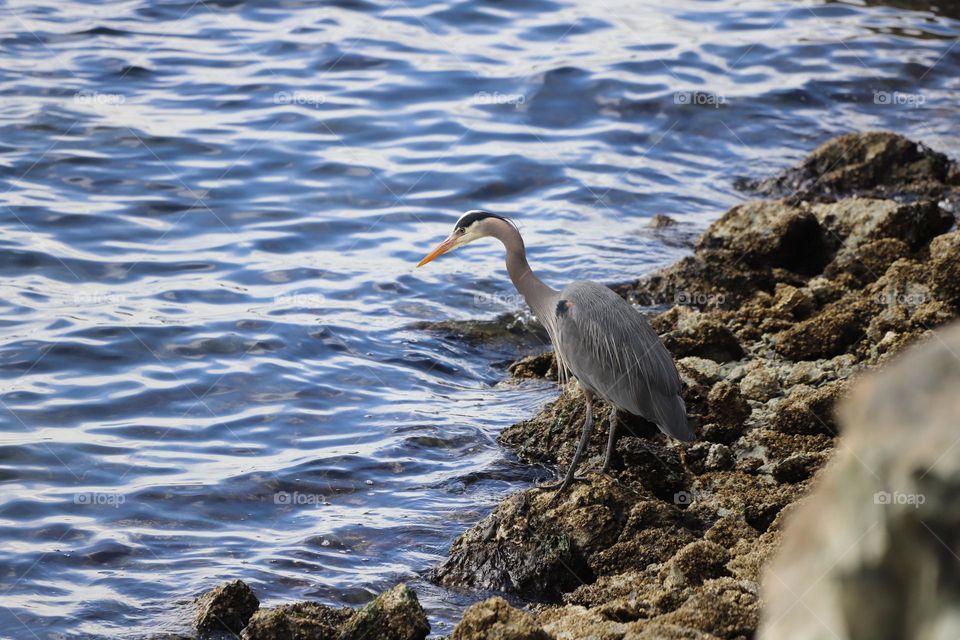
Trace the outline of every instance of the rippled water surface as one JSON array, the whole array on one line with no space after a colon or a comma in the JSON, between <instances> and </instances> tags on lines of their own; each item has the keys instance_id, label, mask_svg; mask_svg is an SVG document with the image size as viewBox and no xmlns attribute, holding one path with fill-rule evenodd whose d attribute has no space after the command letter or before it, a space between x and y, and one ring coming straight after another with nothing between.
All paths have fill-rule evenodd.
<instances>
[{"instance_id":1,"label":"rippled water surface","mask_svg":"<svg viewBox=\"0 0 960 640\"><path fill-rule=\"evenodd\" d=\"M737 0L652 2L535 0L435 3L414 1L266 2L75 2L3 3L0 51L0 226L0 421L0 637L128 637L187 629L190 598L224 578L243 578L269 604L306 598L339 604L358 604L401 579L415 584L438 634L474 596L441 591L418 577L441 558L452 539L507 493L549 473L518 464L493 441L499 429L531 413L556 393L549 385L499 385L515 347L469 345L412 328L415 321L492 316L519 308L496 245L474 246L414 272L413 265L465 209L483 207L516 217L541 275L557 286L574 278L621 281L677 259L686 249L647 230L649 216L668 213L694 232L745 196L731 187L738 177L766 175L793 162L830 135L872 128L896 130L956 156L960 54L957 17L891 5Z\"/></svg>"}]
</instances>

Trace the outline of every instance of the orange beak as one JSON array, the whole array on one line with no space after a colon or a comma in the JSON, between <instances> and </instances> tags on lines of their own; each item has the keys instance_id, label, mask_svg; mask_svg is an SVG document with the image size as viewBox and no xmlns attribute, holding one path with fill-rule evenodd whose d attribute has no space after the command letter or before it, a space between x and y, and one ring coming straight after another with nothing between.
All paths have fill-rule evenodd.
<instances>
[{"instance_id":1,"label":"orange beak","mask_svg":"<svg viewBox=\"0 0 960 640\"><path fill-rule=\"evenodd\" d=\"M452 250L455 246L456 237L452 235L442 242L431 252L418 263L417 267L420 267L432 261L438 257Z\"/></svg>"}]
</instances>

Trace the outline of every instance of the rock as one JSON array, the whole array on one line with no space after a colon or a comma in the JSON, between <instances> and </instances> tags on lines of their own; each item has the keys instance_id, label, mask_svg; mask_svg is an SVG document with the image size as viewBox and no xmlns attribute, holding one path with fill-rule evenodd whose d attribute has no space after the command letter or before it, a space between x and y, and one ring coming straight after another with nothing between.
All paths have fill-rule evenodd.
<instances>
[{"instance_id":1,"label":"rock","mask_svg":"<svg viewBox=\"0 0 960 640\"><path fill-rule=\"evenodd\" d=\"M799 640L830 638L889 640L904 638L951 638L960 636L960 566L952 550L960 548L960 511L956 497L960 488L960 449L957 445L957 418L960 414L960 358L960 326L954 325L905 353L896 363L860 381L841 409L844 444L811 496L787 522L781 550L764 578L765 607L759 637L763 639L788 638Z\"/></svg>"},{"instance_id":2,"label":"rock","mask_svg":"<svg viewBox=\"0 0 960 640\"><path fill-rule=\"evenodd\" d=\"M725 548L713 542L705 540L698 540L683 547L665 566L660 574L665 586L676 588L702 584L706 579L722 577L729 574L725 567L730 558Z\"/></svg>"},{"instance_id":3,"label":"rock","mask_svg":"<svg viewBox=\"0 0 960 640\"><path fill-rule=\"evenodd\" d=\"M257 611L250 620L240 637L244 640L298 640L308 638L312 640L340 640L340 628L355 612L349 608L335 608L312 602L300 602Z\"/></svg>"},{"instance_id":4,"label":"rock","mask_svg":"<svg viewBox=\"0 0 960 640\"><path fill-rule=\"evenodd\" d=\"M897 134L885 132L866 132L843 135L829 140L815 150L798 166L776 177L760 181L745 183L746 187L764 194L778 196L795 193L801 197L823 196L833 198L843 195L862 193L884 196L903 194L915 194L933 196L943 195L957 185L957 177L947 156Z\"/></svg>"},{"instance_id":5,"label":"rock","mask_svg":"<svg viewBox=\"0 0 960 640\"><path fill-rule=\"evenodd\" d=\"M813 473L823 462L824 456L819 454L803 453L794 454L775 464L772 470L772 475L778 482L787 483L794 483L803 481L810 477Z\"/></svg>"},{"instance_id":6,"label":"rock","mask_svg":"<svg viewBox=\"0 0 960 640\"><path fill-rule=\"evenodd\" d=\"M450 640L551 640L551 638L535 620L532 615L511 607L502 597L494 597L473 605L465 611L461 620L453 630Z\"/></svg>"},{"instance_id":7,"label":"rock","mask_svg":"<svg viewBox=\"0 0 960 640\"><path fill-rule=\"evenodd\" d=\"M795 361L829 358L845 352L849 348L862 336L866 328L867 314L864 309L869 304L851 295L828 305L815 315L776 334L774 348L778 354Z\"/></svg>"},{"instance_id":8,"label":"rock","mask_svg":"<svg viewBox=\"0 0 960 640\"><path fill-rule=\"evenodd\" d=\"M697 383L712 386L721 376L721 366L715 361L710 359L693 356L689 356L679 359L677 362L678 368L682 374L685 373L692 377Z\"/></svg>"},{"instance_id":9,"label":"rock","mask_svg":"<svg viewBox=\"0 0 960 640\"><path fill-rule=\"evenodd\" d=\"M259 607L259 601L248 585L239 579L220 584L197 599L194 626L200 636L204 636L216 631L225 631L237 634L243 629Z\"/></svg>"},{"instance_id":10,"label":"rock","mask_svg":"<svg viewBox=\"0 0 960 640\"><path fill-rule=\"evenodd\" d=\"M813 213L820 223L848 249L855 249L868 242L885 238L900 239L913 251L925 245L935 236L945 232L953 225L953 217L934 202L926 200L908 204L901 204L894 201L854 197L833 203L813 205Z\"/></svg>"},{"instance_id":11,"label":"rock","mask_svg":"<svg viewBox=\"0 0 960 640\"><path fill-rule=\"evenodd\" d=\"M743 262L735 252L726 250L699 250L696 255L686 257L669 267L657 271L631 284L615 287L616 291L644 306L663 305L682 305L702 309L726 309L735 308L759 290L772 291L775 282L770 267L754 267Z\"/></svg>"},{"instance_id":12,"label":"rock","mask_svg":"<svg viewBox=\"0 0 960 640\"><path fill-rule=\"evenodd\" d=\"M778 283L775 288L774 303L770 310L773 314L794 319L802 319L808 316L816 307L815 301L810 293L794 286L788 284Z\"/></svg>"},{"instance_id":13,"label":"rock","mask_svg":"<svg viewBox=\"0 0 960 640\"><path fill-rule=\"evenodd\" d=\"M652 325L660 332L662 341L675 357L680 358L694 356L709 359L719 363L740 359L744 352L738 340L731 330L718 319L709 314L698 312L686 307L676 306L669 311L653 319Z\"/></svg>"},{"instance_id":14,"label":"rock","mask_svg":"<svg viewBox=\"0 0 960 640\"><path fill-rule=\"evenodd\" d=\"M771 427L781 433L798 434L836 433L837 427L833 409L837 399L847 390L847 382L837 381L816 389L800 385L794 386L789 395L776 406Z\"/></svg>"},{"instance_id":15,"label":"rock","mask_svg":"<svg viewBox=\"0 0 960 640\"><path fill-rule=\"evenodd\" d=\"M715 637L731 639L751 637L756 626L759 615L759 600L755 584L749 581L725 578L705 582L703 589L697 591L677 609L657 618L658 622L671 623L693 628Z\"/></svg>"},{"instance_id":16,"label":"rock","mask_svg":"<svg viewBox=\"0 0 960 640\"><path fill-rule=\"evenodd\" d=\"M740 389L743 396L756 401L763 402L780 393L780 385L776 374L769 368L758 362L755 366L751 367L747 373L740 381Z\"/></svg>"},{"instance_id":17,"label":"rock","mask_svg":"<svg viewBox=\"0 0 960 640\"><path fill-rule=\"evenodd\" d=\"M540 323L535 321L529 321L516 313L503 314L492 320L465 320L421 321L411 324L411 330L428 331L440 333L450 338L480 344L487 344L500 342L522 344L547 344L550 339Z\"/></svg>"},{"instance_id":18,"label":"rock","mask_svg":"<svg viewBox=\"0 0 960 640\"><path fill-rule=\"evenodd\" d=\"M508 368L509 373L514 377L520 379L544 379L557 380L556 359L553 352L545 352L545 353L527 356L511 364Z\"/></svg>"},{"instance_id":19,"label":"rock","mask_svg":"<svg viewBox=\"0 0 960 640\"><path fill-rule=\"evenodd\" d=\"M931 261L930 268L932 274L937 296L949 304L956 310L960 310L960 231L954 231L934 238L931 242L929 248Z\"/></svg>"},{"instance_id":20,"label":"rock","mask_svg":"<svg viewBox=\"0 0 960 640\"><path fill-rule=\"evenodd\" d=\"M558 504L549 505L554 492L532 489L511 495L488 516L455 541L448 557L434 573L433 579L441 585L494 590L518 595L529 600L558 602L564 592L594 578L587 559L598 551L610 547L617 539L624 524L626 495L623 488L606 477L596 476L585 482L575 482Z\"/></svg>"},{"instance_id":21,"label":"rock","mask_svg":"<svg viewBox=\"0 0 960 640\"><path fill-rule=\"evenodd\" d=\"M708 420L718 426L711 430L709 440L728 444L734 441L743 431L745 421L750 417L751 411L750 406L743 397L739 387L725 381L721 381L715 384L710 391L708 397Z\"/></svg>"},{"instance_id":22,"label":"rock","mask_svg":"<svg viewBox=\"0 0 960 640\"><path fill-rule=\"evenodd\" d=\"M804 208L781 201L756 201L734 206L708 228L697 243L697 251L710 249L731 251L752 266L779 267L811 276L820 273L832 256L831 247L816 217Z\"/></svg>"},{"instance_id":23,"label":"rock","mask_svg":"<svg viewBox=\"0 0 960 640\"><path fill-rule=\"evenodd\" d=\"M368 638L377 638L381 640L423 640L430 633L430 625L414 591L406 585L401 583L382 594L365 606L355 612L341 627L338 640L364 640Z\"/></svg>"},{"instance_id":24,"label":"rock","mask_svg":"<svg viewBox=\"0 0 960 640\"><path fill-rule=\"evenodd\" d=\"M678 223L672 218L664 214L656 214L648 221L648 226L655 229L660 229L674 226Z\"/></svg>"},{"instance_id":25,"label":"rock","mask_svg":"<svg viewBox=\"0 0 960 640\"><path fill-rule=\"evenodd\" d=\"M731 469L734 465L734 457L732 451L728 446L721 444L711 444L704 463L705 470L710 471L722 471Z\"/></svg>"},{"instance_id":26,"label":"rock","mask_svg":"<svg viewBox=\"0 0 960 640\"><path fill-rule=\"evenodd\" d=\"M852 283L859 287L874 281L887 271L891 264L900 259L908 257L911 252L910 247L900 239L892 238L880 238L882 239L868 241L856 248L843 248L825 270L825 274L831 278L836 279L841 278L845 275L852 278Z\"/></svg>"}]
</instances>

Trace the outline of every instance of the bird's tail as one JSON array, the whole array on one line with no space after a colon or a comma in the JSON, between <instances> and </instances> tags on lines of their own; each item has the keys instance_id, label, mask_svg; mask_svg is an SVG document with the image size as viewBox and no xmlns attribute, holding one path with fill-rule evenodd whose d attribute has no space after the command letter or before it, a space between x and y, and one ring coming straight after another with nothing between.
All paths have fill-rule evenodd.
<instances>
[{"instance_id":1,"label":"bird's tail","mask_svg":"<svg viewBox=\"0 0 960 640\"><path fill-rule=\"evenodd\" d=\"M676 439L687 442L694 440L695 435L687 420L685 404L680 395L674 395L669 397L661 397L657 405L658 418L657 423L661 431Z\"/></svg>"}]
</instances>

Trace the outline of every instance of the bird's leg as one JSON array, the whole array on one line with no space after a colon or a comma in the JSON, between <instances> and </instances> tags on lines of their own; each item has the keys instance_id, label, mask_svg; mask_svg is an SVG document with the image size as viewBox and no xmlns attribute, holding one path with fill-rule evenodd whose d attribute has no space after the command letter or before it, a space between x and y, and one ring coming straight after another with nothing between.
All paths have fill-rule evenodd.
<instances>
[{"instance_id":1,"label":"bird's leg","mask_svg":"<svg viewBox=\"0 0 960 640\"><path fill-rule=\"evenodd\" d=\"M586 415L582 430L581 438L573 458L568 468L565 478L549 503L554 504L574 480L575 473L581 458L589 442L593 424L592 405L593 396L592 392L584 390L586 402Z\"/></svg>"},{"instance_id":2,"label":"bird's leg","mask_svg":"<svg viewBox=\"0 0 960 640\"><path fill-rule=\"evenodd\" d=\"M606 450L604 462L601 471L604 474L608 474L612 460L616 438L616 431L618 424L618 410L612 406L609 419L609 431L608 442Z\"/></svg>"}]
</instances>

